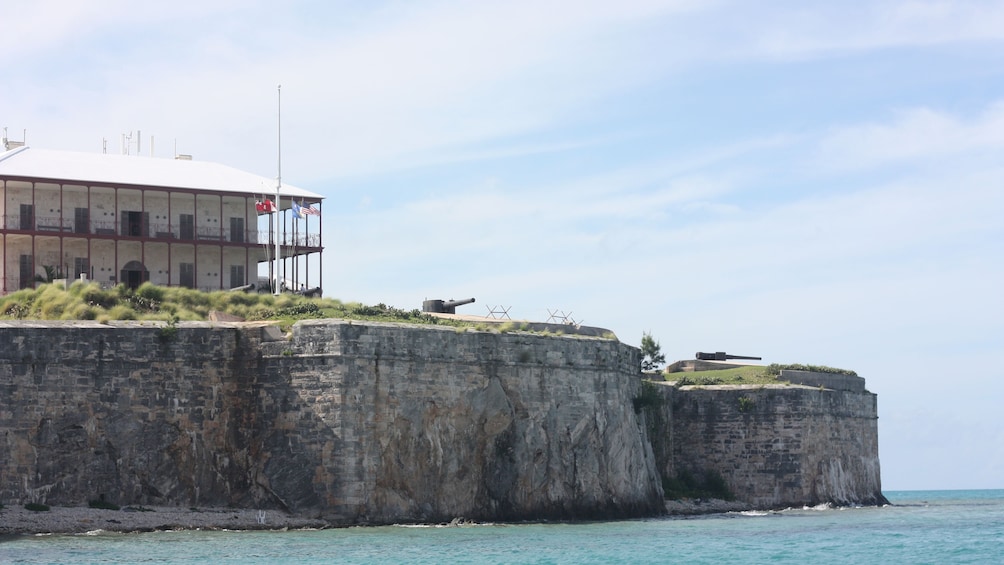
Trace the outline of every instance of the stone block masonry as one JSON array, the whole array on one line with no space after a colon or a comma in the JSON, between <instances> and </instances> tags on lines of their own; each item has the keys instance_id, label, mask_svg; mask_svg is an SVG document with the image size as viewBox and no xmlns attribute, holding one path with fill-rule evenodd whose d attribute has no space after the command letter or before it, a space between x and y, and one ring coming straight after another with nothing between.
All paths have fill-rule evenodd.
<instances>
[{"instance_id":1,"label":"stone block masonry","mask_svg":"<svg viewBox=\"0 0 1004 565\"><path fill-rule=\"evenodd\" d=\"M871 505L888 503L882 494L878 450L876 395L870 393L792 385L746 386L721 385L683 388L660 387L667 401L663 407L662 421L667 422L656 441L664 441L657 449L662 474L672 477L684 472L697 477L710 472L720 476L738 499L760 508L780 508L827 503L839 505Z\"/></svg>"}]
</instances>

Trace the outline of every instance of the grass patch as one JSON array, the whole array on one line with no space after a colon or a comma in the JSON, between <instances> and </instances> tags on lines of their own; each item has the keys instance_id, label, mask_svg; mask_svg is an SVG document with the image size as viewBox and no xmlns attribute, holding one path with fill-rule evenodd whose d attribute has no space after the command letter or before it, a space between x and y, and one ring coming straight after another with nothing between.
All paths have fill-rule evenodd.
<instances>
[{"instance_id":1,"label":"grass patch","mask_svg":"<svg viewBox=\"0 0 1004 565\"><path fill-rule=\"evenodd\" d=\"M668 381L676 381L678 386L695 385L699 386L718 385L778 384L782 382L778 380L777 375L769 372L767 367L759 366L743 366L729 369L693 372L663 373L664 378Z\"/></svg>"},{"instance_id":2,"label":"grass patch","mask_svg":"<svg viewBox=\"0 0 1004 565\"><path fill-rule=\"evenodd\" d=\"M459 333L468 330L509 332L530 331L528 323L510 322L498 325L440 318L415 309L405 310L380 303L374 306L325 298L310 298L295 294L278 295L222 291L205 292L179 287L162 287L147 283L134 290L122 284L110 289L102 289L98 283L76 281L66 288L53 284L44 284L35 289L24 289L0 298L0 319L33 320L94 320L102 324L122 320L155 321L168 322L160 336L166 344L175 338L175 324L182 321L207 321L212 310L240 317L248 321L275 321L286 332L298 321L310 319L335 319L391 322L456 327ZM612 333L606 339L617 339Z\"/></svg>"},{"instance_id":3,"label":"grass patch","mask_svg":"<svg viewBox=\"0 0 1004 565\"><path fill-rule=\"evenodd\" d=\"M250 321L277 321L287 326L304 319L332 318L464 326L469 324L430 316L416 309L404 310L381 304L374 306L289 294L279 295L220 291L208 292L176 287L160 287L147 283L134 290L122 285L103 290L96 282L85 283L76 281L66 289L54 284L41 285L36 289L25 289L0 298L0 319L65 320L96 320L103 323L118 320L165 321L170 327L180 321L208 321L210 311L218 311L238 316ZM165 338L172 338L169 329Z\"/></svg>"}]
</instances>

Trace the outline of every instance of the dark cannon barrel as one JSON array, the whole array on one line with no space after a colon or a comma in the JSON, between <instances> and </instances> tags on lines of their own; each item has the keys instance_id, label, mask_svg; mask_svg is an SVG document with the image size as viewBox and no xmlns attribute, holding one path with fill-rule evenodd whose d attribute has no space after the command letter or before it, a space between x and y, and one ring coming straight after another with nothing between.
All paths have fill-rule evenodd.
<instances>
[{"instance_id":1,"label":"dark cannon barrel","mask_svg":"<svg viewBox=\"0 0 1004 565\"><path fill-rule=\"evenodd\" d=\"M709 353L701 352L696 352L696 360L722 361L729 360L761 360L761 357L750 356L732 355L722 352Z\"/></svg>"},{"instance_id":2,"label":"dark cannon barrel","mask_svg":"<svg viewBox=\"0 0 1004 565\"><path fill-rule=\"evenodd\" d=\"M453 299L446 301L439 299L427 300L423 301L422 311L432 313L444 313L455 314L456 307L475 302L475 298L468 298L470 299L453 300Z\"/></svg>"},{"instance_id":3,"label":"dark cannon barrel","mask_svg":"<svg viewBox=\"0 0 1004 565\"><path fill-rule=\"evenodd\" d=\"M476 301L474 297L467 299L444 301L443 305L444 308L455 308L455 307L473 303Z\"/></svg>"}]
</instances>

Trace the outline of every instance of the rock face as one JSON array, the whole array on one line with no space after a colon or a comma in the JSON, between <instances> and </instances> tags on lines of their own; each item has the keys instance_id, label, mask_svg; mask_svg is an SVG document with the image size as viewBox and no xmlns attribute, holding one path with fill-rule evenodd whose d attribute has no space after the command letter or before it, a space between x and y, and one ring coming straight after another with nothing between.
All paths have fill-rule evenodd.
<instances>
[{"instance_id":1,"label":"rock face","mask_svg":"<svg viewBox=\"0 0 1004 565\"><path fill-rule=\"evenodd\" d=\"M456 331L451 329L326 321L296 325L292 341L263 342L261 328L233 325L186 324L178 329L129 324L7 324L0 328L0 431L0 500L73 505L100 498L121 504L143 504L279 508L344 524L448 520L457 516L481 520L624 517L657 514L661 509L661 488L652 451L631 402L640 388L637 350L609 340Z\"/></svg>"},{"instance_id":2,"label":"rock face","mask_svg":"<svg viewBox=\"0 0 1004 565\"><path fill-rule=\"evenodd\" d=\"M662 477L717 472L742 502L768 507L834 502L844 504L881 503L875 397L868 392L801 387L687 390L641 382L639 350L608 339L464 331L448 328L326 320L298 323L288 340L254 324L48 323L0 322L0 502L11 505L33 502L72 506L99 499L122 505L280 509L341 524L447 521L459 517L475 520L575 519L647 516L663 512Z\"/></svg>"}]
</instances>

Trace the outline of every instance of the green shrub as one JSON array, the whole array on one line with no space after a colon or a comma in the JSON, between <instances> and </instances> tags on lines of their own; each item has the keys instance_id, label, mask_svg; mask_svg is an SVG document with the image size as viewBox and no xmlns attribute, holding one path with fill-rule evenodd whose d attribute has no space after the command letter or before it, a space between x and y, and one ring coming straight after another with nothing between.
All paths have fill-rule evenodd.
<instances>
[{"instance_id":1,"label":"green shrub","mask_svg":"<svg viewBox=\"0 0 1004 565\"><path fill-rule=\"evenodd\" d=\"M738 404L740 412L745 413L751 411L755 405L755 400L752 398L746 396L738 397Z\"/></svg>"},{"instance_id":2,"label":"green shrub","mask_svg":"<svg viewBox=\"0 0 1004 565\"><path fill-rule=\"evenodd\" d=\"M135 296L149 301L158 303L163 302L166 292L165 287L155 285L149 282L144 282L135 292Z\"/></svg>"},{"instance_id":3,"label":"green shrub","mask_svg":"<svg viewBox=\"0 0 1004 565\"><path fill-rule=\"evenodd\" d=\"M77 302L64 311L60 317L60 319L67 320L95 320L99 310L85 303Z\"/></svg>"},{"instance_id":4,"label":"green shrub","mask_svg":"<svg viewBox=\"0 0 1004 565\"><path fill-rule=\"evenodd\" d=\"M118 303L118 299L112 294L101 289L97 283L93 282L84 286L81 290L79 294L81 301L89 305L103 309L108 309L114 306Z\"/></svg>"},{"instance_id":5,"label":"green shrub","mask_svg":"<svg viewBox=\"0 0 1004 565\"><path fill-rule=\"evenodd\" d=\"M16 319L23 319L29 317L30 313L30 305L28 305L14 300L4 303L2 314L4 317Z\"/></svg>"},{"instance_id":6,"label":"green shrub","mask_svg":"<svg viewBox=\"0 0 1004 565\"><path fill-rule=\"evenodd\" d=\"M24 505L24 508L30 511L40 512L43 511L49 511L50 509L49 505L38 503L28 503Z\"/></svg>"},{"instance_id":7,"label":"green shrub","mask_svg":"<svg viewBox=\"0 0 1004 565\"><path fill-rule=\"evenodd\" d=\"M122 304L118 304L108 311L108 314L112 320L137 320L136 312L128 306Z\"/></svg>"},{"instance_id":8,"label":"green shrub","mask_svg":"<svg viewBox=\"0 0 1004 565\"><path fill-rule=\"evenodd\" d=\"M657 385L650 381L642 381L642 389L639 395L633 398L634 411L638 414L643 410L649 408L653 408L661 406L664 402L663 397Z\"/></svg>"}]
</instances>

